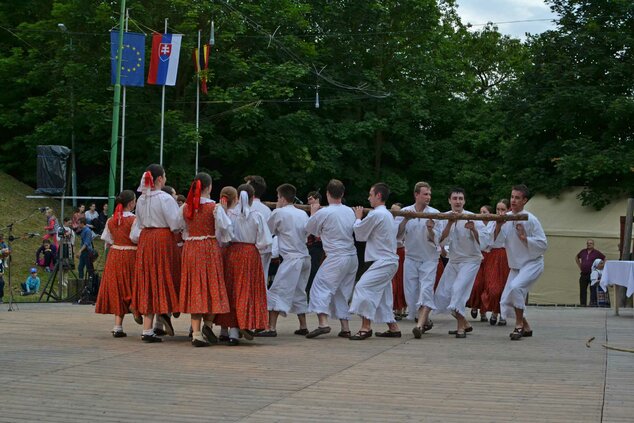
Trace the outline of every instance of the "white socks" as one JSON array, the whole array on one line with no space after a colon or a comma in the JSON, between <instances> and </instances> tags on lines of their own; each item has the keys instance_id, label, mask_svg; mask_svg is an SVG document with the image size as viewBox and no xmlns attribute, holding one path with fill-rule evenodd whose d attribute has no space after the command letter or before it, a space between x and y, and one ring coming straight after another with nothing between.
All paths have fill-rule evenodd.
<instances>
[{"instance_id":1,"label":"white socks","mask_svg":"<svg viewBox=\"0 0 634 423\"><path fill-rule=\"evenodd\" d=\"M231 327L233 328L229 328L229 337L235 339L239 339L239 329L235 327Z\"/></svg>"}]
</instances>

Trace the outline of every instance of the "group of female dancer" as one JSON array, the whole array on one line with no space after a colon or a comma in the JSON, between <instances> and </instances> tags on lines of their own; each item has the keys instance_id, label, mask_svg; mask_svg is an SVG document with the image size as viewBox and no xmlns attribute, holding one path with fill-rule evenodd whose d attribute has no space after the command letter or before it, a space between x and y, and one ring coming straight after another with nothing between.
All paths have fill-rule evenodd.
<instances>
[{"instance_id":1,"label":"group of female dancer","mask_svg":"<svg viewBox=\"0 0 634 423\"><path fill-rule=\"evenodd\" d=\"M482 251L483 259L478 272L468 301L466 306L471 308L471 315L475 320L480 312L480 321L489 323L493 326L505 326L506 322L500 314L500 301L510 271L505 250L499 240L483 247ZM400 320L408 315L403 285L403 273L404 247L401 239L397 252L399 256L399 269L392 281L392 289L394 301L393 306L396 319ZM496 204L495 213L499 215L505 215L510 209L509 199L502 199ZM445 252L441 250L436 274L435 285L436 287L443 273ZM485 205L480 208L480 214L494 214L493 206ZM490 230L494 230L495 222L484 222ZM490 318L486 315L491 312Z\"/></svg>"},{"instance_id":2,"label":"group of female dancer","mask_svg":"<svg viewBox=\"0 0 634 423\"><path fill-rule=\"evenodd\" d=\"M162 166L154 164L149 166L143 176L138 190L142 193L136 202L134 192L125 189L117 198L115 212L108 221L102 237L109 249L96 306L96 313L115 315L114 337L126 337L122 325L124 314L132 312L137 323L143 324L142 342L152 343L162 341L153 330L153 319L158 318L170 325L168 333L174 334L168 317L171 312L175 318L183 312L191 315L192 346L203 347L219 341L212 331L212 323L222 326L220 340L236 346L241 335L246 339L253 339L253 330L264 329L267 323L266 286L258 249L271 244L271 235L262 215L250 209L254 192L249 184L222 188L220 204L211 200L212 180L207 173L199 173L193 180L185 203L180 209L174 196L164 191L167 178Z\"/></svg>"}]
</instances>

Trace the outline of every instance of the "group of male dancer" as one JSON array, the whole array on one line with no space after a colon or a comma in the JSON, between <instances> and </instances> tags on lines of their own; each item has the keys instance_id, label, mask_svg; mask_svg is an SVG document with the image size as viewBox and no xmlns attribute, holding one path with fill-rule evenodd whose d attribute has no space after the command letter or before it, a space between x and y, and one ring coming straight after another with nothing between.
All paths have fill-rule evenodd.
<instances>
[{"instance_id":1,"label":"group of male dancer","mask_svg":"<svg viewBox=\"0 0 634 423\"><path fill-rule=\"evenodd\" d=\"M515 327L509 338L514 341L533 334L525 315L525 296L544 270L543 256L548 242L537 218L523 209L529 198L529 191L525 185L514 186L511 191L509 215L527 215L524 221L497 220L494 225L485 225L482 221L465 219L465 194L462 188L452 188L448 198L451 209L440 218L395 218L385 206L391 191L384 182L370 186L368 200L372 209L365 216L363 207L349 207L343 204L345 188L341 181L332 178L326 188L327 207L311 204L309 214L295 207L296 189L291 183L277 186L277 203L273 212L259 200L266 191L266 183L260 175L244 178L254 191L248 207L266 223L259 230L266 234L263 239L276 237L282 261L266 294L267 321L265 328L241 326L240 331L247 337L276 337L278 316L293 313L298 315L299 327L294 333L312 338L331 333L328 319L337 318L341 326L337 336L351 340L365 340L373 335L372 324L387 324L387 330L374 333L378 337L402 337L393 312L392 280L399 267L397 237L404 238L405 254L404 268L405 292L409 318L418 322L412 331L416 339L433 328L430 313L449 313L456 319L457 328L449 333L463 339L472 329L465 317L465 307L482 260L482 250L493 242L506 248L510 273L500 301L502 318L515 316ZM306 241L309 234L319 237L323 244L325 258L314 278L308 299L306 289L311 267ZM414 186L414 204L402 210L420 213L440 213L429 205L432 193L431 186L423 181ZM355 241L365 242L365 261L371 263L355 285L358 263ZM271 243L262 241L258 246L263 275L267 275L271 259ZM449 261L435 290L436 270L441 247L448 252ZM309 332L305 313L316 313L318 320L317 328ZM353 313L361 317L361 327L354 333L350 330L349 321ZM148 322L144 324L144 342L155 342ZM223 207L230 218L222 225L229 228L234 221L230 208L223 202ZM229 235L213 241L228 245L236 241ZM249 284L267 284L260 276L258 280L250 280ZM175 221L167 226L173 231L180 229ZM204 323L208 334L212 324L205 319ZM143 278L143 273L136 269L136 278Z\"/></svg>"}]
</instances>

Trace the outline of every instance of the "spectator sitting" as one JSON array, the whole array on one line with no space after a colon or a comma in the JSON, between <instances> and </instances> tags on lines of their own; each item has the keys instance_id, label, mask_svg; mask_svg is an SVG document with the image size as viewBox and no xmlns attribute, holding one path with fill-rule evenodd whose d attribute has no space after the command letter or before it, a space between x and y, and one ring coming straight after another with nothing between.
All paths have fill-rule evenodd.
<instances>
[{"instance_id":1,"label":"spectator sitting","mask_svg":"<svg viewBox=\"0 0 634 423\"><path fill-rule=\"evenodd\" d=\"M30 275L27 279L26 282L21 284L22 290L22 295L28 295L35 294L39 291L40 285L40 279L37 275L37 268L30 268Z\"/></svg>"},{"instance_id":2,"label":"spectator sitting","mask_svg":"<svg viewBox=\"0 0 634 423\"><path fill-rule=\"evenodd\" d=\"M70 218L66 217L63 222L63 227L64 231L63 236L66 239L73 245L74 245L76 237L75 231L73 227L72 226L72 221Z\"/></svg>"},{"instance_id":3,"label":"spectator sitting","mask_svg":"<svg viewBox=\"0 0 634 423\"><path fill-rule=\"evenodd\" d=\"M89 210L85 212L85 217L86 223L92 230L93 226L93 220L97 219L99 215L99 214L96 210L96 205L94 202L89 204Z\"/></svg>"},{"instance_id":4,"label":"spectator sitting","mask_svg":"<svg viewBox=\"0 0 634 423\"><path fill-rule=\"evenodd\" d=\"M48 239L44 239L41 246L37 250L35 258L35 264L44 268L45 271L48 272L52 271L55 265L56 261L57 251L57 247Z\"/></svg>"},{"instance_id":5,"label":"spectator sitting","mask_svg":"<svg viewBox=\"0 0 634 423\"><path fill-rule=\"evenodd\" d=\"M75 211L72 216L71 228L77 233L79 232L79 227L78 229L79 223L79 218L85 217L85 205L81 204Z\"/></svg>"},{"instance_id":6,"label":"spectator sitting","mask_svg":"<svg viewBox=\"0 0 634 423\"><path fill-rule=\"evenodd\" d=\"M102 211L99 213L97 218L92 221L93 228L93 232L98 235L101 235L105 227L108 217L108 203L104 203L102 207Z\"/></svg>"}]
</instances>

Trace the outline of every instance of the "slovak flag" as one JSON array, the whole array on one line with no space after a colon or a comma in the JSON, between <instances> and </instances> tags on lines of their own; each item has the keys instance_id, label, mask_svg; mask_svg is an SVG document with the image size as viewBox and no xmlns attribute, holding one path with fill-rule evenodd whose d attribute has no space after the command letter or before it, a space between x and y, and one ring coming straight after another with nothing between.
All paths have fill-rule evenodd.
<instances>
[{"instance_id":1,"label":"slovak flag","mask_svg":"<svg viewBox=\"0 0 634 423\"><path fill-rule=\"evenodd\" d=\"M152 48L150 66L147 80L148 84L174 86L176 82L182 34L165 34L153 33Z\"/></svg>"}]
</instances>

